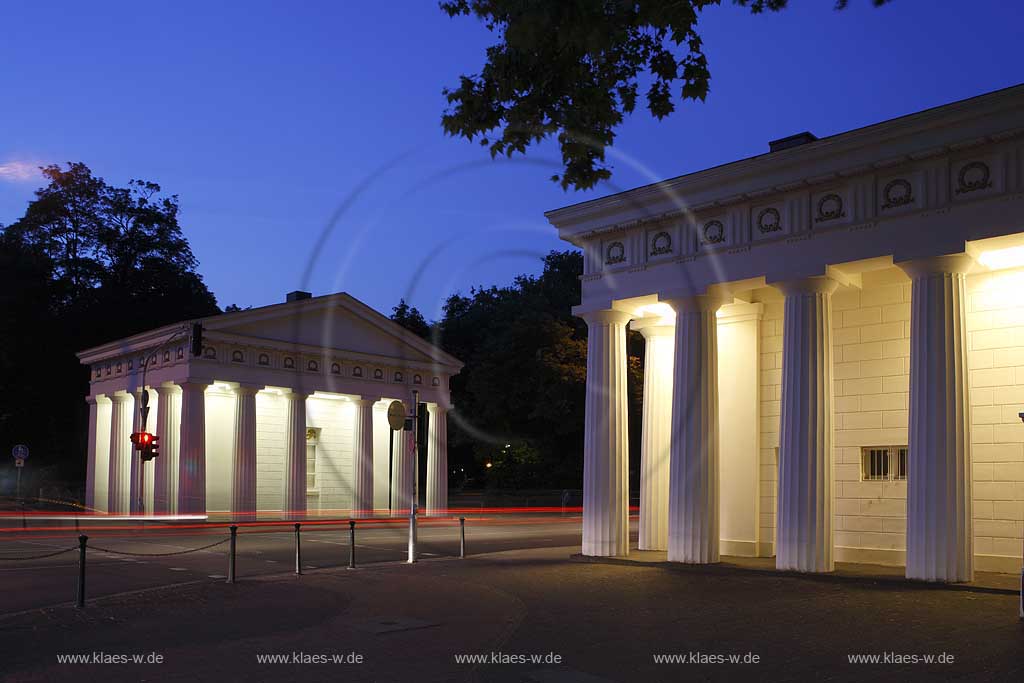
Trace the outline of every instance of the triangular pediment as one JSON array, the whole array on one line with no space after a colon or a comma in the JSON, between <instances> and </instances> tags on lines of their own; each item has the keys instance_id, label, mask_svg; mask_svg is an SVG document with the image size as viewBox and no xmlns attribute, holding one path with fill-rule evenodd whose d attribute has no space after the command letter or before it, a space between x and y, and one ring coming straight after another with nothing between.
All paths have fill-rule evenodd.
<instances>
[{"instance_id":1,"label":"triangular pediment","mask_svg":"<svg viewBox=\"0 0 1024 683\"><path fill-rule=\"evenodd\" d=\"M383 357L418 363L434 363L450 367L455 370L462 365L458 360L409 332L386 317L347 294L336 294L210 317L203 321L204 328L212 332L270 342L325 349L344 354L345 352Z\"/></svg>"}]
</instances>

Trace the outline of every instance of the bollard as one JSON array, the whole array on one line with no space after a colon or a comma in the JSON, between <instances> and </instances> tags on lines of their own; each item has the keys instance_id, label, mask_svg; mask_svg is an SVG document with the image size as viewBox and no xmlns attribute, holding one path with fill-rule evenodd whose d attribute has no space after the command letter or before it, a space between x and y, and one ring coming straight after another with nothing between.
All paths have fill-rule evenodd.
<instances>
[{"instance_id":1,"label":"bollard","mask_svg":"<svg viewBox=\"0 0 1024 683\"><path fill-rule=\"evenodd\" d=\"M83 609L85 605L85 576L86 554L88 536L84 535L79 535L80 550L79 563L79 571L76 606Z\"/></svg>"},{"instance_id":2,"label":"bollard","mask_svg":"<svg viewBox=\"0 0 1024 683\"><path fill-rule=\"evenodd\" d=\"M349 520L350 538L350 548L349 569L355 569L356 567L355 532L356 522L353 520Z\"/></svg>"},{"instance_id":3,"label":"bollard","mask_svg":"<svg viewBox=\"0 0 1024 683\"><path fill-rule=\"evenodd\" d=\"M228 563L228 573L226 581L227 583L232 584L236 582L236 555L237 525L231 525L230 528L229 554Z\"/></svg>"},{"instance_id":4,"label":"bollard","mask_svg":"<svg viewBox=\"0 0 1024 683\"><path fill-rule=\"evenodd\" d=\"M297 522L294 524L295 534L295 573L298 575L302 575L301 562L300 528L301 524Z\"/></svg>"},{"instance_id":5,"label":"bollard","mask_svg":"<svg viewBox=\"0 0 1024 683\"><path fill-rule=\"evenodd\" d=\"M459 517L460 525L460 551L459 555L460 559L465 558L465 517Z\"/></svg>"}]
</instances>

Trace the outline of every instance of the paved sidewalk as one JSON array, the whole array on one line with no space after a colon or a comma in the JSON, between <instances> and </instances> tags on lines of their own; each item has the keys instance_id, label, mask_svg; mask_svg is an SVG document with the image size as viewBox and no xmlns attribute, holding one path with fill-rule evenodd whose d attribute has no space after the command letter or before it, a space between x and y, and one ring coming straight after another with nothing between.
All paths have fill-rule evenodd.
<instances>
[{"instance_id":1,"label":"paved sidewalk","mask_svg":"<svg viewBox=\"0 0 1024 683\"><path fill-rule=\"evenodd\" d=\"M948 584L913 581L906 578L904 567L858 563L836 563L834 573L813 575L777 570L774 557L758 557L722 556L721 562L711 565L688 565L667 561L667 553L663 551L646 551L633 548L628 556L604 557L585 556L577 553L572 555L572 560L587 563L595 563L656 566L679 571L708 572L750 571L799 576L814 580L830 580L895 583L910 587L994 593L1019 595L1021 590L1021 575L988 572L976 572L974 582Z\"/></svg>"},{"instance_id":2,"label":"paved sidewalk","mask_svg":"<svg viewBox=\"0 0 1024 683\"><path fill-rule=\"evenodd\" d=\"M755 680L905 681L925 676L938 680L1007 681L1024 679L1024 625L1018 619L1015 595L929 590L889 583L826 581L785 574L734 570L709 572L679 571L654 565L571 562L576 546L500 552L471 558L377 565L352 571L332 568L250 578L233 585L212 581L107 598L89 604L84 612L69 608L39 610L0 621L0 668L5 681L353 681L462 681L599 683L603 681ZM161 663L58 663L57 656L62 655L159 655ZM851 664L850 655L885 655L946 656L946 662ZM361 662L313 663L310 658L359 655ZM260 662L265 654L283 657L285 663ZM457 661L465 654L482 660L471 663Z\"/></svg>"}]
</instances>

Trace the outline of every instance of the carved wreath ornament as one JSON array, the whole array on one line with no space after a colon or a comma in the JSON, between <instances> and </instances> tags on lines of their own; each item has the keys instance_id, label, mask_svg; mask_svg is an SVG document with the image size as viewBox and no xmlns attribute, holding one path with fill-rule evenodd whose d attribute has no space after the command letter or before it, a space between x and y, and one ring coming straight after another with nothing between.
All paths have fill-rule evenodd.
<instances>
[{"instance_id":1,"label":"carved wreath ornament","mask_svg":"<svg viewBox=\"0 0 1024 683\"><path fill-rule=\"evenodd\" d=\"M756 223L760 232L765 234L780 231L781 229L781 219L779 211L774 208L767 208L759 212Z\"/></svg>"},{"instance_id":2,"label":"carved wreath ornament","mask_svg":"<svg viewBox=\"0 0 1024 683\"><path fill-rule=\"evenodd\" d=\"M909 204L914 201L912 186L909 181L900 178L893 180L886 184L883 190L883 200L882 209L888 209L895 208Z\"/></svg>"},{"instance_id":3,"label":"carved wreath ornament","mask_svg":"<svg viewBox=\"0 0 1024 683\"><path fill-rule=\"evenodd\" d=\"M725 238L724 233L724 226L722 222L717 220L713 220L704 224L702 230L703 242L710 244L715 244L723 242Z\"/></svg>"},{"instance_id":4,"label":"carved wreath ornament","mask_svg":"<svg viewBox=\"0 0 1024 683\"><path fill-rule=\"evenodd\" d=\"M670 234L664 231L659 232L653 237L652 242L651 255L654 256L671 253L672 249L672 240Z\"/></svg>"},{"instance_id":5,"label":"carved wreath ornament","mask_svg":"<svg viewBox=\"0 0 1024 683\"><path fill-rule=\"evenodd\" d=\"M606 257L605 261L606 265L621 263L625 261L625 249L623 243L617 241L609 244L606 250Z\"/></svg>"},{"instance_id":6,"label":"carved wreath ornament","mask_svg":"<svg viewBox=\"0 0 1024 683\"><path fill-rule=\"evenodd\" d=\"M979 161L975 161L964 165L960 170L958 176L958 186L955 194L964 194L984 189L991 187L990 174L990 170L987 164Z\"/></svg>"},{"instance_id":7,"label":"carved wreath ornament","mask_svg":"<svg viewBox=\"0 0 1024 683\"><path fill-rule=\"evenodd\" d=\"M837 219L845 216L842 197L837 194L831 193L823 196L817 203L817 213L816 222L823 222Z\"/></svg>"}]
</instances>

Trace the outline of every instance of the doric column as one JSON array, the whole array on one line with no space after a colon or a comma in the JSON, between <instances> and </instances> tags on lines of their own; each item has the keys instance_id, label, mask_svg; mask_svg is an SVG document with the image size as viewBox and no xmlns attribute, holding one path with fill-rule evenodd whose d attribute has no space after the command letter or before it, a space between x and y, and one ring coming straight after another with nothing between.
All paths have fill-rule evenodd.
<instances>
[{"instance_id":1,"label":"doric column","mask_svg":"<svg viewBox=\"0 0 1024 683\"><path fill-rule=\"evenodd\" d=\"M587 372L585 410L583 527L582 554L593 556L627 555L629 550L628 517L628 450L626 326L630 319L629 314L611 309L581 314L588 325Z\"/></svg>"},{"instance_id":2,"label":"doric column","mask_svg":"<svg viewBox=\"0 0 1024 683\"><path fill-rule=\"evenodd\" d=\"M232 467L231 512L234 517L240 519L255 519L256 509L256 395L262 387L245 385L241 385L235 389L234 447Z\"/></svg>"},{"instance_id":3,"label":"doric column","mask_svg":"<svg viewBox=\"0 0 1024 683\"><path fill-rule=\"evenodd\" d=\"M173 385L160 385L155 388L157 395L157 408L155 434L159 439L159 455L153 462L154 487L153 492L153 513L162 515L173 514L175 510L175 480L177 472L174 445L180 430L176 398L177 390Z\"/></svg>"},{"instance_id":4,"label":"doric column","mask_svg":"<svg viewBox=\"0 0 1024 683\"><path fill-rule=\"evenodd\" d=\"M304 517L307 511L306 423L306 393L294 390L285 396L286 404L284 480L283 507L285 518L299 519Z\"/></svg>"},{"instance_id":5,"label":"doric column","mask_svg":"<svg viewBox=\"0 0 1024 683\"><path fill-rule=\"evenodd\" d=\"M447 408L431 402L428 406L429 419L427 459L426 508L427 514L446 514L448 507L448 470L447 437Z\"/></svg>"},{"instance_id":6,"label":"doric column","mask_svg":"<svg viewBox=\"0 0 1024 683\"><path fill-rule=\"evenodd\" d=\"M645 347L640 484L639 533L638 550L668 550L668 517L670 456L673 396L674 326L659 319L649 325L633 320L631 327L639 330L646 340Z\"/></svg>"},{"instance_id":7,"label":"doric column","mask_svg":"<svg viewBox=\"0 0 1024 683\"><path fill-rule=\"evenodd\" d=\"M412 501L412 490L415 467L414 461L415 455L415 439L413 430L395 432L394 438L394 449L392 465L392 516L408 516Z\"/></svg>"},{"instance_id":8,"label":"doric column","mask_svg":"<svg viewBox=\"0 0 1024 683\"><path fill-rule=\"evenodd\" d=\"M131 396L125 393L116 393L111 396L111 424L109 446L109 470L107 510L109 514L124 514L129 512L131 457L132 446L130 436L133 424L132 412L134 403Z\"/></svg>"},{"instance_id":9,"label":"doric column","mask_svg":"<svg viewBox=\"0 0 1024 683\"><path fill-rule=\"evenodd\" d=\"M689 563L713 563L719 561L719 439L718 405L717 334L716 310L721 306L721 299L709 296L696 296L668 301L676 313L673 373L671 439L668 509L668 560Z\"/></svg>"},{"instance_id":10,"label":"doric column","mask_svg":"<svg viewBox=\"0 0 1024 683\"><path fill-rule=\"evenodd\" d=\"M823 277L776 284L784 294L783 369L780 427L778 502L776 544L776 564L778 569L808 572L828 572L834 569L833 552L832 479L833 403L831 324L831 295L837 286L836 281Z\"/></svg>"},{"instance_id":11,"label":"doric column","mask_svg":"<svg viewBox=\"0 0 1024 683\"><path fill-rule=\"evenodd\" d=\"M353 489L352 508L359 513L368 514L373 511L374 452L373 407L376 399L363 398L354 400L355 408L353 423Z\"/></svg>"},{"instance_id":12,"label":"doric column","mask_svg":"<svg viewBox=\"0 0 1024 683\"><path fill-rule=\"evenodd\" d=\"M897 264L912 278L912 303L910 345L909 445L907 485L906 577L928 581L959 582L973 580L972 474L965 324L965 275L972 263L967 255L952 255Z\"/></svg>"},{"instance_id":13,"label":"doric column","mask_svg":"<svg viewBox=\"0 0 1024 683\"><path fill-rule=\"evenodd\" d=\"M87 453L86 481L84 495L84 505L87 510L93 510L95 503L96 469L97 426L98 414L96 396L89 396L86 398L89 413L88 420Z\"/></svg>"},{"instance_id":14,"label":"doric column","mask_svg":"<svg viewBox=\"0 0 1024 683\"><path fill-rule=\"evenodd\" d=\"M129 499L131 515L140 515L145 513L145 473L146 469L145 464L142 460L140 451L133 447L130 450ZM148 424L143 424L142 419L141 408L144 396L148 406L149 395L147 389L137 389L134 393L133 424L132 433L147 431Z\"/></svg>"},{"instance_id":15,"label":"doric column","mask_svg":"<svg viewBox=\"0 0 1024 683\"><path fill-rule=\"evenodd\" d=\"M180 384L181 393L179 452L178 501L177 514L202 515L206 513L206 464L205 441L205 391L209 383L189 381Z\"/></svg>"}]
</instances>

